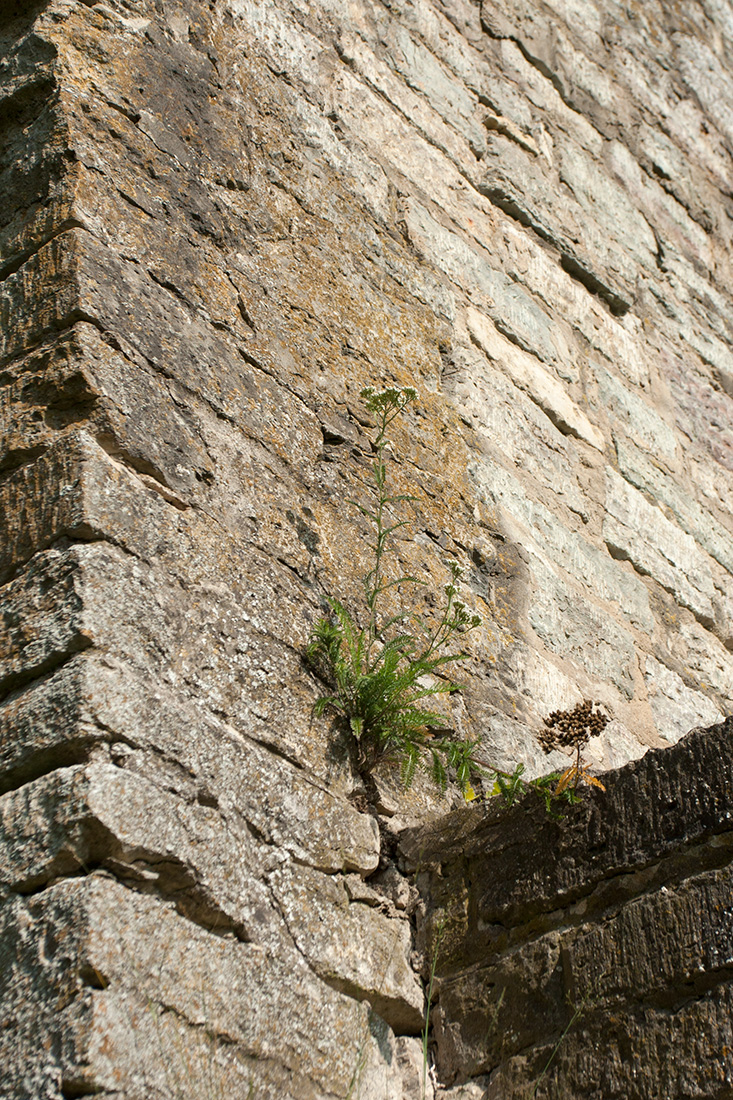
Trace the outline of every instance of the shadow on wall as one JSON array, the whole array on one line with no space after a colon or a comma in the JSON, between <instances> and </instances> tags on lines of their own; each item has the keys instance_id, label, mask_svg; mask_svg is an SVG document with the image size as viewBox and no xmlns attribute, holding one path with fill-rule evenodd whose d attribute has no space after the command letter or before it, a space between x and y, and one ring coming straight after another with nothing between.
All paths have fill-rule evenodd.
<instances>
[{"instance_id":1,"label":"shadow on wall","mask_svg":"<svg viewBox=\"0 0 733 1100\"><path fill-rule=\"evenodd\" d=\"M559 822L545 818L540 805L521 803L510 809L490 804L481 816L468 809L402 835L402 852L406 870L415 875L424 902L417 937L428 956L439 942L432 1013L438 1074L446 1083L478 1079L488 1100L536 1097L652 1100L690 1095L686 1081L693 1071L696 1097L728 1097L733 1081L733 982L729 963L733 946L733 717L706 730L693 730L673 748L649 751L644 758L603 776L606 791L593 790Z\"/></svg>"}]
</instances>

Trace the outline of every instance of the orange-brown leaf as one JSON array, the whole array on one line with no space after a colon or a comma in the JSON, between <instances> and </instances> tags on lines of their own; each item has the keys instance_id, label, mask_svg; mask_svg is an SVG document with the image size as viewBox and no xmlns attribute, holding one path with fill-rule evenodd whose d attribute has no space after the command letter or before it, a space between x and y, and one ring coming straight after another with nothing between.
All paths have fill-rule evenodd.
<instances>
[{"instance_id":1,"label":"orange-brown leaf","mask_svg":"<svg viewBox=\"0 0 733 1100\"><path fill-rule=\"evenodd\" d=\"M560 777L555 792L556 796L561 794L571 784L578 774L578 769L576 765L573 765L564 771Z\"/></svg>"}]
</instances>

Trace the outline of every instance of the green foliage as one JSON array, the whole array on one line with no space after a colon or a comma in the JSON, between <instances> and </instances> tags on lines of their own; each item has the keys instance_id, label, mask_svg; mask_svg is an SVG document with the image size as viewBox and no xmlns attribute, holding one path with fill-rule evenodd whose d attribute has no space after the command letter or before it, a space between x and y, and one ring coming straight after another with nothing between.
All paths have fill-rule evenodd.
<instances>
[{"instance_id":1,"label":"green foliage","mask_svg":"<svg viewBox=\"0 0 733 1100\"><path fill-rule=\"evenodd\" d=\"M531 780L524 780L523 775L525 768L524 763L519 763L511 774L494 768L486 773L494 776L494 784L490 794L501 796L504 802L510 806L529 791L538 795L544 803L548 815L559 820L562 816L558 809L558 803L573 804L582 801L574 786L563 782L567 772L561 773L555 771Z\"/></svg>"},{"instance_id":2,"label":"green foliage","mask_svg":"<svg viewBox=\"0 0 733 1100\"><path fill-rule=\"evenodd\" d=\"M468 802L478 798L473 782L488 795L499 795L509 806L530 790L542 799L550 817L561 818L558 806L580 802L579 785L602 786L582 759L581 750L589 738L600 734L608 720L597 703L584 702L569 712L552 712L539 739L544 749L572 747L577 751L574 763L564 771L526 781L521 763L511 772L479 765L475 757L480 741L460 738L447 726L445 714L426 705L426 700L461 690L446 674L446 668L467 655L454 644L482 622L460 598L461 567L454 561L446 562L449 576L444 588L444 605L431 631L411 612L383 616L384 596L391 590L403 591L423 583L409 574L389 578L386 567L396 534L410 521L394 517L394 508L416 500L411 494L391 494L385 457L388 427L417 396L414 389L389 388L378 392L369 387L361 393L376 421L371 472L371 506L351 502L372 525L372 565L362 578L364 605L362 621L334 597L327 600L330 613L318 620L311 633L306 655L309 665L331 690L317 699L313 712L319 717L329 710L342 716L349 727L361 776L367 776L382 758L398 761L404 787L409 787L419 766L425 767L442 790L453 775Z\"/></svg>"},{"instance_id":3,"label":"green foliage","mask_svg":"<svg viewBox=\"0 0 733 1100\"><path fill-rule=\"evenodd\" d=\"M392 517L394 506L414 501L412 495L389 493L385 457L387 428L417 394L413 389L388 389L378 392L369 387L361 393L377 424L372 446L375 457L371 468L373 504L369 507L353 502L372 525L372 565L362 579L365 604L364 626L338 599L328 599L330 614L317 621L309 640L306 660L332 690L318 699L314 709L317 716L331 710L345 717L357 751L359 773L367 775L379 760L389 758L399 762L402 781L408 788L419 766L425 766L442 790L452 774L466 794L470 789L471 772L478 770L473 757L479 742L459 739L446 725L445 714L425 707L425 700L460 690L444 673L447 666L464 658L464 652L451 649L455 641L480 624L480 616L471 613L460 598L460 567L455 561L448 563L449 579L444 588L444 605L434 629L427 631L411 612L382 617L383 597L389 590L422 584L415 576L387 577L386 560L393 548L395 535L409 521Z\"/></svg>"}]
</instances>

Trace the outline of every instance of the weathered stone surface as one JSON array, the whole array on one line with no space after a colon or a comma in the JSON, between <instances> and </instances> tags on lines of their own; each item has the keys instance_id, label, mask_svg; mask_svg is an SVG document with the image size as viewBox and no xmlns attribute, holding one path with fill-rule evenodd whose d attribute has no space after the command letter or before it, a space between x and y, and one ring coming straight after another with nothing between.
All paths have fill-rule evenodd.
<instances>
[{"instance_id":1,"label":"weathered stone surface","mask_svg":"<svg viewBox=\"0 0 733 1100\"><path fill-rule=\"evenodd\" d=\"M637 393L630 389L603 367L599 365L594 367L601 404L614 416L614 436L618 432L623 432L657 458L673 462L677 452L677 444L675 434L658 413Z\"/></svg>"},{"instance_id":2,"label":"weathered stone surface","mask_svg":"<svg viewBox=\"0 0 733 1100\"><path fill-rule=\"evenodd\" d=\"M733 568L733 534L722 525L709 510L703 509L695 497L684 493L673 479L631 442L620 437L616 441L619 470L625 479L663 505L669 508L677 521L698 543L730 573Z\"/></svg>"},{"instance_id":3,"label":"weathered stone surface","mask_svg":"<svg viewBox=\"0 0 733 1100\"><path fill-rule=\"evenodd\" d=\"M531 296L490 263L487 254L477 245L471 245L462 237L450 232L430 216L427 210L412 202L405 217L411 240L425 258L434 256L440 268L452 282L463 288L477 308L485 310L498 329L525 350L536 354L539 358L553 362L558 358L549 317Z\"/></svg>"},{"instance_id":4,"label":"weathered stone surface","mask_svg":"<svg viewBox=\"0 0 733 1100\"><path fill-rule=\"evenodd\" d=\"M282 941L267 894L255 876L262 861L245 830L237 830L233 822L222 819L216 807L187 802L161 788L162 775L157 782L107 764L94 763L58 770L0 798L1 835L0 880L4 888L23 893L35 891L54 880L98 865L113 867L118 874L170 898L181 898L180 906L207 927L228 929L247 939L255 938L275 949ZM19 836L16 823L20 818L27 823Z\"/></svg>"},{"instance_id":5,"label":"weathered stone surface","mask_svg":"<svg viewBox=\"0 0 733 1100\"><path fill-rule=\"evenodd\" d=\"M730 966L733 952L730 899L731 866L664 887L657 893L638 898L624 906L613 919L568 937L566 963L577 999L620 996L648 998L671 987L681 989L687 985L698 988L722 976Z\"/></svg>"},{"instance_id":6,"label":"weathered stone surface","mask_svg":"<svg viewBox=\"0 0 733 1100\"><path fill-rule=\"evenodd\" d=\"M580 438L600 451L604 451L604 441L601 433L590 422L585 414L578 408L558 381L530 356L517 351L508 340L504 339L479 311L470 307L467 318L470 333L491 359L499 360L509 372L516 384L528 394L543 410L562 433Z\"/></svg>"},{"instance_id":7,"label":"weathered stone surface","mask_svg":"<svg viewBox=\"0 0 733 1100\"><path fill-rule=\"evenodd\" d=\"M378 1014L399 1033L415 1033L421 1029L424 1017L422 988L409 963L412 946L411 928L407 922L393 919L379 909L357 898L350 901L346 886L336 878L327 878L312 870L291 865L272 872L269 881L289 931L299 949L321 978L331 985L359 999L367 999Z\"/></svg>"},{"instance_id":8,"label":"weathered stone surface","mask_svg":"<svg viewBox=\"0 0 733 1100\"><path fill-rule=\"evenodd\" d=\"M536 774L569 758L543 755L535 736L549 710L601 698L615 717L587 755L594 769L623 763L731 710L733 442L730 216L733 29L724 3L600 5L594 1L352 0L172 0L6 3L0 19L0 775L7 836L3 902L10 947L13 1029L0 1028L8 1096L199 1097L395 1100L422 1093L417 1039L430 956L410 956L414 887L399 879L392 856L400 826L442 812L458 794L401 793L388 762L377 779L382 821L355 808L364 799L343 729L311 713L321 688L302 663L303 646L329 594L363 611L363 577L372 564L366 506L372 435L360 393L365 385L414 385L419 399L391 430L390 490L417 496L389 566L425 584L388 597L433 623L451 559L463 565L466 601L484 620L469 637L446 723L480 741L485 762ZM461 875L455 869L463 832L448 833L438 904L449 915L445 948L451 966L467 926L479 957L470 983L442 971L433 1036L480 1075L445 1096L527 1095L570 1015L563 999L573 946L609 931L595 955L621 954L635 927L649 952L637 971L649 977L656 948L639 914L694 940L705 976L667 959L669 983L634 1005L624 985L591 1008L541 1085L547 1096L723 1096L728 988L697 942L717 943L713 918L697 923L683 881L697 858L699 912L713 914L723 895L702 877L727 867L725 733L673 744L666 772L652 756L557 827L530 814L512 841L493 809L480 823L493 851L469 843ZM497 1069L482 1044L489 1012L482 967L504 974L507 1043ZM636 897L627 925L619 901Z\"/></svg>"},{"instance_id":9,"label":"weathered stone surface","mask_svg":"<svg viewBox=\"0 0 733 1100\"><path fill-rule=\"evenodd\" d=\"M71 660L51 676L8 701L0 709L0 743L5 774L13 785L56 767L82 762L96 744L112 743L117 765L145 779L150 775L165 786L175 781L187 797L214 803L238 820L245 819L256 834L302 861L326 872L353 869L367 875L377 867L380 841L373 818L356 812L343 798L297 766L240 733L162 684L154 683L117 660L90 654ZM125 783L124 771L115 780Z\"/></svg>"},{"instance_id":10,"label":"weathered stone surface","mask_svg":"<svg viewBox=\"0 0 733 1100\"><path fill-rule=\"evenodd\" d=\"M603 527L604 539L615 556L629 558L641 574L648 574L670 591L704 623L709 624L713 619L713 584L710 565L693 540L612 469L606 470L606 516Z\"/></svg>"},{"instance_id":11,"label":"weathered stone surface","mask_svg":"<svg viewBox=\"0 0 733 1100\"><path fill-rule=\"evenodd\" d=\"M531 542L537 558L557 564L598 598L616 603L633 626L649 630L653 623L647 590L641 581L604 551L564 524L545 502L547 498L537 500L511 471L484 458L470 470L472 477L489 498L503 507L507 520L520 521L526 533L522 537L522 543Z\"/></svg>"},{"instance_id":12,"label":"weathered stone surface","mask_svg":"<svg viewBox=\"0 0 733 1100\"><path fill-rule=\"evenodd\" d=\"M485 889L475 889L471 918L477 951L493 938L491 923L500 920L507 928L527 920L535 913L550 912L554 906L570 904L588 894L610 876L638 871L682 847L698 844L718 831L726 832L731 799L731 772L719 762L726 759L731 719L708 730L695 730L670 749L653 751L605 777L606 792L592 790L562 823L543 820L543 807L529 803L524 813L513 814L511 830L506 827L506 812L491 804L479 820L469 810L457 811L440 824L407 831L403 846L409 867L425 866L424 854L434 842L442 863L455 866L455 879L442 881L432 901L441 908L449 897L458 898L465 889L464 874L476 860L481 866ZM487 931L479 934L475 921Z\"/></svg>"},{"instance_id":13,"label":"weathered stone surface","mask_svg":"<svg viewBox=\"0 0 733 1100\"><path fill-rule=\"evenodd\" d=\"M295 950L273 952L208 931L177 914L174 907L96 873L87 878L64 880L6 910L5 956L2 971L8 1006L22 1021L15 1050L3 1045L11 1067L38 1096L61 1097L72 1089L121 1091L135 1098L154 1093L200 1095L226 1087L227 1094L245 1097L253 1082L255 1095L318 1098L345 1094L362 1048L372 1044L365 1008L318 982ZM62 1012L39 1022L24 1011L23 1000L39 986L45 986Z\"/></svg>"},{"instance_id":14,"label":"weathered stone surface","mask_svg":"<svg viewBox=\"0 0 733 1100\"><path fill-rule=\"evenodd\" d=\"M537 818L533 832L524 832L531 814L526 806L495 812L503 821L503 839L493 833L492 817L458 819L406 834L402 845L409 867L416 862L424 903L418 933L436 962L434 1020L438 1070L449 1080L490 1075L486 1097L520 1097L533 1089L547 1097L657 1096L661 1081L671 1096L718 1097L733 1071L728 1015L731 996L731 843L730 727L729 723L693 733L670 750L650 753L641 761L604 776L607 791L595 803L558 824ZM718 785L715 791L700 786L702 753L712 761L704 770ZM619 842L624 847L623 868L612 863ZM518 844L500 855L497 850L511 834ZM633 796L637 817L629 804L617 816L615 806ZM710 1071L698 1072L700 1057L711 1063ZM510 862L499 870L504 853ZM552 1054L552 1071L544 1073Z\"/></svg>"},{"instance_id":15,"label":"weathered stone surface","mask_svg":"<svg viewBox=\"0 0 733 1100\"><path fill-rule=\"evenodd\" d=\"M701 692L692 690L687 686L679 675L652 657L648 657L645 669L645 679L651 707L655 714L658 728L664 730L666 739L673 742L686 734L692 727L705 725L720 720L722 716L714 701Z\"/></svg>"},{"instance_id":16,"label":"weathered stone surface","mask_svg":"<svg viewBox=\"0 0 733 1100\"><path fill-rule=\"evenodd\" d=\"M672 1009L641 1006L622 1013L602 1014L578 1025L575 1037L559 1050L551 1072L537 1091L537 1095L554 1100L567 1100L581 1094L599 1100L658 1096L660 1087L670 1096L693 1097L697 1100L724 1095L730 1090L732 1079L730 1009L732 994L729 985ZM537 1081L553 1049L549 1045L526 1055L521 1055L505 1064L493 1075L485 1096L489 1100L521 1095Z\"/></svg>"},{"instance_id":17,"label":"weathered stone surface","mask_svg":"<svg viewBox=\"0 0 733 1100\"><path fill-rule=\"evenodd\" d=\"M718 982L727 982L731 950L729 891L730 867L662 888L629 902L602 922L550 932L510 951L499 941L484 961L437 982L436 1036L444 1061L469 1077L493 1068L529 1046L546 1044L569 1021L568 996L574 1005L587 1004L591 1012L627 1001L680 1002Z\"/></svg>"},{"instance_id":18,"label":"weathered stone surface","mask_svg":"<svg viewBox=\"0 0 733 1100\"><path fill-rule=\"evenodd\" d=\"M571 437L565 436L555 427L530 394L523 392L500 368L500 363L493 364L473 346L462 344L453 350L455 374L450 387L461 404L463 419L485 440L501 440L506 461L531 475L547 493L555 495L560 503L578 515L586 515L586 502L575 472L578 456L577 446ZM515 353L519 350L509 345Z\"/></svg>"}]
</instances>

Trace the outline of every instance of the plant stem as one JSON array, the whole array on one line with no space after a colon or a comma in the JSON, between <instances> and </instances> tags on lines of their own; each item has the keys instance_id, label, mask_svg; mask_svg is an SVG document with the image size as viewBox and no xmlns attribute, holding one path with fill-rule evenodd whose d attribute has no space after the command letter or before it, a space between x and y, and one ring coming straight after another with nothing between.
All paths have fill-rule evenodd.
<instances>
[{"instance_id":1,"label":"plant stem","mask_svg":"<svg viewBox=\"0 0 733 1100\"><path fill-rule=\"evenodd\" d=\"M423 1033L423 1063L422 1086L422 1100L425 1100L428 1062L428 1043L429 1023L434 979L437 965L439 951L445 928L445 916L436 924L436 937L430 971L426 1002L426 1012Z\"/></svg>"},{"instance_id":2,"label":"plant stem","mask_svg":"<svg viewBox=\"0 0 733 1100\"><path fill-rule=\"evenodd\" d=\"M384 443L382 442L386 425L383 418L383 425L378 437L377 458L374 468L375 480L378 493L377 507L375 514L376 531L375 548L375 565L366 578L366 590L369 618L367 625L367 642L365 656L365 667L370 668L371 652L378 633L377 603L381 590L382 560L388 535L384 528L384 513L387 500L386 487L386 467L383 460Z\"/></svg>"},{"instance_id":3,"label":"plant stem","mask_svg":"<svg viewBox=\"0 0 733 1100\"><path fill-rule=\"evenodd\" d=\"M576 1008L571 1018L554 1047L546 1064L535 1084L531 1096L534 1098L542 1081L547 1074L552 1063L562 1043L578 1018L582 1015L586 1003L584 999Z\"/></svg>"}]
</instances>

